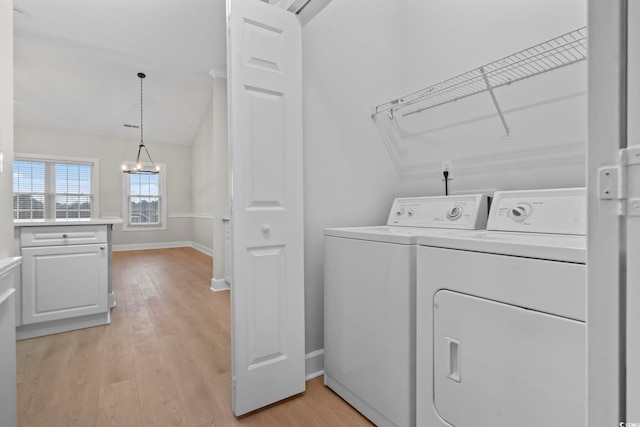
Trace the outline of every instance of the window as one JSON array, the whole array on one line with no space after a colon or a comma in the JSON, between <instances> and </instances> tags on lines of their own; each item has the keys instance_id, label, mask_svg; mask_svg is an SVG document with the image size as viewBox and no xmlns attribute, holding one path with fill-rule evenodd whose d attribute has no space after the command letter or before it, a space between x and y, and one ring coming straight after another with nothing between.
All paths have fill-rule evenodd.
<instances>
[{"instance_id":1,"label":"window","mask_svg":"<svg viewBox=\"0 0 640 427\"><path fill-rule=\"evenodd\" d=\"M89 218L98 213L97 202L97 174L98 164L96 159L77 159L21 154L16 154L13 165L13 219L36 219Z\"/></svg>"},{"instance_id":2,"label":"window","mask_svg":"<svg viewBox=\"0 0 640 427\"><path fill-rule=\"evenodd\" d=\"M166 229L166 201L164 185L165 169L165 165L160 165L160 173L155 175L137 174L123 174L124 180L124 185L123 192L125 200L123 200L124 211L123 216L125 220L123 227L123 231L148 230L162 230Z\"/></svg>"}]
</instances>

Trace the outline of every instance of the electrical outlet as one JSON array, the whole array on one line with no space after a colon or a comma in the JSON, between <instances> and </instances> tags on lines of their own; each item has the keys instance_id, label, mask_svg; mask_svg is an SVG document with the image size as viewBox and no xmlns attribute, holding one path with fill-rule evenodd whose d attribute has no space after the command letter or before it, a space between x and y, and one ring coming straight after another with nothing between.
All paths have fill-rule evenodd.
<instances>
[{"instance_id":1,"label":"electrical outlet","mask_svg":"<svg viewBox=\"0 0 640 427\"><path fill-rule=\"evenodd\" d=\"M447 171L448 171L450 175L452 174L453 170L453 161L451 160L443 160L441 163L441 168L442 172Z\"/></svg>"}]
</instances>

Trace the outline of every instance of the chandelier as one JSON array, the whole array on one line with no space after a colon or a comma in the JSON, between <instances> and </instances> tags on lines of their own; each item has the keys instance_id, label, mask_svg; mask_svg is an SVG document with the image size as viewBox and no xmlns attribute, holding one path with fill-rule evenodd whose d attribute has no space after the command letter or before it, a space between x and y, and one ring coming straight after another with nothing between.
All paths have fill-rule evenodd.
<instances>
[{"instance_id":1,"label":"chandelier","mask_svg":"<svg viewBox=\"0 0 640 427\"><path fill-rule=\"evenodd\" d=\"M141 72L136 75L140 78L140 142L138 146L138 151L135 163L134 165L123 165L122 169L124 173L133 174L158 174L160 170L159 166L155 165L143 140L143 79L147 76ZM144 163L141 160L141 156L144 150L149 161Z\"/></svg>"}]
</instances>

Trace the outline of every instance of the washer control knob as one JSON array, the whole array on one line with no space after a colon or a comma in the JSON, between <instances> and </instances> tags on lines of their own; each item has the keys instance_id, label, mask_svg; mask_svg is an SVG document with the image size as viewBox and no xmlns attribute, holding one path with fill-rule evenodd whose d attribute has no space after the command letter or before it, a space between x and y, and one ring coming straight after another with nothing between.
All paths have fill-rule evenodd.
<instances>
[{"instance_id":1,"label":"washer control knob","mask_svg":"<svg viewBox=\"0 0 640 427\"><path fill-rule=\"evenodd\" d=\"M525 203L520 203L509 210L509 215L513 220L517 222L521 222L525 220L525 219L531 215L532 209L530 205Z\"/></svg>"},{"instance_id":2,"label":"washer control knob","mask_svg":"<svg viewBox=\"0 0 640 427\"><path fill-rule=\"evenodd\" d=\"M403 207L400 207L396 212L396 216L400 216L404 214L405 210Z\"/></svg>"},{"instance_id":3,"label":"washer control knob","mask_svg":"<svg viewBox=\"0 0 640 427\"><path fill-rule=\"evenodd\" d=\"M461 217L463 210L461 206L456 205L452 207L448 210L446 215L449 220L453 221L458 219Z\"/></svg>"},{"instance_id":4,"label":"washer control knob","mask_svg":"<svg viewBox=\"0 0 640 427\"><path fill-rule=\"evenodd\" d=\"M412 208L408 209L407 213L409 217L412 217L415 213L416 209L415 208Z\"/></svg>"}]
</instances>

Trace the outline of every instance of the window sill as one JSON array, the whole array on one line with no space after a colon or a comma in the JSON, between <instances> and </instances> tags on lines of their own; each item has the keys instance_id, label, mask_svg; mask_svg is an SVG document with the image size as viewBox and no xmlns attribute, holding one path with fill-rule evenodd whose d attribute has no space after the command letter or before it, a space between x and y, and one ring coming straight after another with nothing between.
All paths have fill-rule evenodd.
<instances>
[{"instance_id":1,"label":"window sill","mask_svg":"<svg viewBox=\"0 0 640 427\"><path fill-rule=\"evenodd\" d=\"M122 231L127 232L148 231L166 231L168 227L159 225L147 226L135 226L123 224Z\"/></svg>"}]
</instances>

